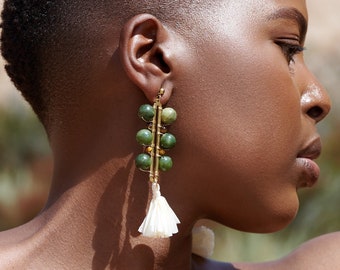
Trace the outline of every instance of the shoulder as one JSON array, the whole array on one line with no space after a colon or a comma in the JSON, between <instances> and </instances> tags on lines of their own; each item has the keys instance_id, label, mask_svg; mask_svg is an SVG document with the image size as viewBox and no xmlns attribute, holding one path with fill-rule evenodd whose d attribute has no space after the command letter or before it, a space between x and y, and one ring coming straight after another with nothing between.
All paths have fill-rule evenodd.
<instances>
[{"instance_id":1,"label":"shoulder","mask_svg":"<svg viewBox=\"0 0 340 270\"><path fill-rule=\"evenodd\" d=\"M29 237L25 231L20 228L16 228L4 232L0 232L0 269L28 269L26 264L29 259L30 255L31 248L26 241Z\"/></svg>"},{"instance_id":2,"label":"shoulder","mask_svg":"<svg viewBox=\"0 0 340 270\"><path fill-rule=\"evenodd\" d=\"M339 269L340 261L340 232L326 234L308 241L303 244L295 250L286 256L279 260L265 263L255 264L248 265L248 267L242 267L237 269L248 270L288 270L302 270L306 269L311 270L318 270Z\"/></svg>"},{"instance_id":3,"label":"shoulder","mask_svg":"<svg viewBox=\"0 0 340 270\"><path fill-rule=\"evenodd\" d=\"M10 269L19 269L21 268L18 268L22 266L20 257L21 258L22 257L20 254L20 247L17 248L15 247L16 246L3 244L3 245L0 246L0 269L5 269L3 270Z\"/></svg>"},{"instance_id":4,"label":"shoulder","mask_svg":"<svg viewBox=\"0 0 340 270\"><path fill-rule=\"evenodd\" d=\"M339 269L340 261L340 232L326 234L306 242L288 255L279 260L261 263L235 263L232 269L247 270L302 270L306 269L311 270L318 270Z\"/></svg>"},{"instance_id":5,"label":"shoulder","mask_svg":"<svg viewBox=\"0 0 340 270\"><path fill-rule=\"evenodd\" d=\"M298 248L286 257L282 259L281 264L289 265L291 270L306 269L315 270L334 269L338 269L340 264L340 231L335 233L325 234L325 235L315 238L305 243Z\"/></svg>"}]
</instances>

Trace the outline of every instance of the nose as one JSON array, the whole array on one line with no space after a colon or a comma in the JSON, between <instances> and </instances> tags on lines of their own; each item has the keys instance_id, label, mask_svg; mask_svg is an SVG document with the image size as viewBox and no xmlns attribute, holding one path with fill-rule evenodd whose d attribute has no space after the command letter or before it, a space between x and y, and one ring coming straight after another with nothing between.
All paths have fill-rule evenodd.
<instances>
[{"instance_id":1,"label":"nose","mask_svg":"<svg viewBox=\"0 0 340 270\"><path fill-rule=\"evenodd\" d=\"M304 114L306 115L317 123L326 117L330 110L331 106L330 99L327 92L323 87L316 79L313 74L309 74L310 79L301 96L301 106Z\"/></svg>"}]
</instances>

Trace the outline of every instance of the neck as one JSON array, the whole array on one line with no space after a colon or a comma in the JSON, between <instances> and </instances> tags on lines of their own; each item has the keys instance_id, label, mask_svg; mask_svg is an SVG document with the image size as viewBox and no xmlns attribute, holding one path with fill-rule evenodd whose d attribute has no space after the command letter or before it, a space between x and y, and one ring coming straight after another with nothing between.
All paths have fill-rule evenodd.
<instances>
[{"instance_id":1,"label":"neck","mask_svg":"<svg viewBox=\"0 0 340 270\"><path fill-rule=\"evenodd\" d=\"M130 154L124 157L106 163L93 174L74 185L64 190L52 188L50 199L47 206L38 218L40 228L34 235L34 239L42 244L38 251L39 258L46 258L52 253L54 257L47 259L56 265L64 264L70 266L75 263L75 268L79 267L79 262L83 263L83 269L186 269L190 269L191 241L190 233L181 233L169 239L155 239L142 237L137 230L144 217L148 201L148 193L147 175L134 169L133 162L134 156ZM181 229L185 232L190 231L189 224L183 219ZM63 175L63 180L67 179L67 175ZM60 179L54 179L55 183ZM48 223L43 222L48 219Z\"/></svg>"},{"instance_id":2,"label":"neck","mask_svg":"<svg viewBox=\"0 0 340 270\"><path fill-rule=\"evenodd\" d=\"M104 95L98 95L81 107L85 110L72 112L61 109L63 121L55 122L51 130L51 142L55 159L55 172L48 203L42 213L29 226L32 239L39 246L28 256L30 260L36 255L37 260L47 260L56 267L50 269L60 269L62 263L69 269L110 269L189 269L191 257L191 231L195 215L191 213L189 204L177 199L173 184L165 179L161 186L181 222L178 234L169 239L152 239L141 236L137 231L144 218L151 195L148 175L135 169L134 158L143 150L135 141L135 134L140 129L145 128L145 124L136 115L138 107L146 101L141 93L140 98L132 99L124 98L128 103L119 102L119 97L108 98ZM72 121L67 122L67 115L72 115ZM121 93L125 95L131 94L127 90ZM67 137L67 141L62 139Z\"/></svg>"}]
</instances>

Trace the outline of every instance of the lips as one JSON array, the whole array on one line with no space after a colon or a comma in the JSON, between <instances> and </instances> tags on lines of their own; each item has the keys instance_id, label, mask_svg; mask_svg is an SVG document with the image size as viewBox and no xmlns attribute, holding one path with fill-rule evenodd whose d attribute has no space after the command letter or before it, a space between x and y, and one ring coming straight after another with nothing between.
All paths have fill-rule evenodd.
<instances>
[{"instance_id":1,"label":"lips","mask_svg":"<svg viewBox=\"0 0 340 270\"><path fill-rule=\"evenodd\" d=\"M297 163L298 167L302 170L302 174L299 183L299 187L310 187L314 185L317 181L319 177L320 173L320 169L318 165L315 163L314 159L318 158L320 156L322 147L320 137L316 137L318 138L313 139L307 146L300 151L297 157Z\"/></svg>"}]
</instances>

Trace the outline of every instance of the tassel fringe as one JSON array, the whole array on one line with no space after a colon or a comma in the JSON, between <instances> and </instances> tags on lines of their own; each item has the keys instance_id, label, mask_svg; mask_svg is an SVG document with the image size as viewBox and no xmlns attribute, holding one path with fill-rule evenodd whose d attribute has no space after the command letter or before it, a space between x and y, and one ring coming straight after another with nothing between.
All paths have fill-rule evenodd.
<instances>
[{"instance_id":1,"label":"tassel fringe","mask_svg":"<svg viewBox=\"0 0 340 270\"><path fill-rule=\"evenodd\" d=\"M160 187L158 183L152 183L152 189L153 195L146 217L141 225L138 230L144 236L158 238L167 238L178 232L177 224L181 223L180 222L176 215L160 192Z\"/></svg>"}]
</instances>

